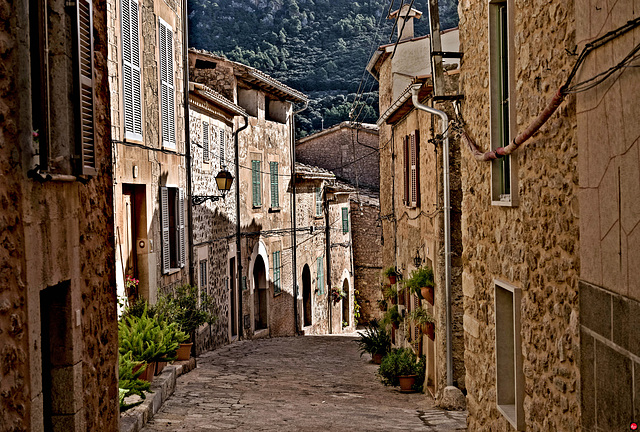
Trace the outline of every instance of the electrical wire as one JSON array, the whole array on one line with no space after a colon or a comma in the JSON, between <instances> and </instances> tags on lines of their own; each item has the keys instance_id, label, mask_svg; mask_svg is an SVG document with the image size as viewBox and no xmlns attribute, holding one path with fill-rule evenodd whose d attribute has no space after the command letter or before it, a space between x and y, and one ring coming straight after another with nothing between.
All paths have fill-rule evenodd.
<instances>
[{"instance_id":1,"label":"electrical wire","mask_svg":"<svg viewBox=\"0 0 640 432\"><path fill-rule=\"evenodd\" d=\"M148 146L141 144L134 143L118 140L112 140L111 142L116 144L120 144L131 147L134 147L146 150L157 152L185 157L186 154L175 151L162 148L157 148Z\"/></svg>"}]
</instances>

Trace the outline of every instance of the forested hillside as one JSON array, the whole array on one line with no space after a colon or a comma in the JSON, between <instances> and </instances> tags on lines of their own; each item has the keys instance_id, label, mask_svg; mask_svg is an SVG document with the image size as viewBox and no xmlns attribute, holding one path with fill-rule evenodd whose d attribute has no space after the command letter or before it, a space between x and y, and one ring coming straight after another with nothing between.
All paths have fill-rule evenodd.
<instances>
[{"instance_id":1,"label":"forested hillside","mask_svg":"<svg viewBox=\"0 0 640 432\"><path fill-rule=\"evenodd\" d=\"M262 70L290 86L304 92L312 98L311 106L298 120L298 136L304 136L321 128L324 118L324 128L348 119L352 109L358 121L373 122L377 119L377 83L364 69L374 49L378 46L395 40L393 21L386 18L392 4L393 10L399 7L403 0L257 0L189 0L189 46L211 51ZM457 26L457 0L439 0L442 29ZM427 0L415 0L413 7L424 12L424 17L416 22L415 35L428 34ZM353 107L354 100L359 102Z\"/></svg>"}]
</instances>

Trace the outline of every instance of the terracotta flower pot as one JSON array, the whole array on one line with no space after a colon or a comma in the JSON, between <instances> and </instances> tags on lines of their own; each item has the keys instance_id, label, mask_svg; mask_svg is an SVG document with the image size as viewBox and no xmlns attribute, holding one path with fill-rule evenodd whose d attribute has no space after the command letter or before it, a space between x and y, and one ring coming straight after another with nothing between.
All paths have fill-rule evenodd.
<instances>
[{"instance_id":1,"label":"terracotta flower pot","mask_svg":"<svg viewBox=\"0 0 640 432\"><path fill-rule=\"evenodd\" d=\"M433 323L428 323L424 325L423 325L422 329L423 333L427 335L431 340L435 340L435 324Z\"/></svg>"},{"instance_id":2,"label":"terracotta flower pot","mask_svg":"<svg viewBox=\"0 0 640 432\"><path fill-rule=\"evenodd\" d=\"M145 369L139 377L138 375L138 379L148 382L152 382L153 380L155 369L155 362L139 365L134 367L133 370L134 373L144 367Z\"/></svg>"},{"instance_id":3,"label":"terracotta flower pot","mask_svg":"<svg viewBox=\"0 0 640 432\"><path fill-rule=\"evenodd\" d=\"M155 373L155 375L160 375L162 371L166 366L167 365L167 361L158 361L154 364L156 364Z\"/></svg>"},{"instance_id":4,"label":"terracotta flower pot","mask_svg":"<svg viewBox=\"0 0 640 432\"><path fill-rule=\"evenodd\" d=\"M389 281L391 285L395 284L397 281L396 277L395 275L391 275L387 278L389 278Z\"/></svg>"},{"instance_id":5,"label":"terracotta flower pot","mask_svg":"<svg viewBox=\"0 0 640 432\"><path fill-rule=\"evenodd\" d=\"M432 305L434 305L434 287L421 287L421 292L422 298L428 302Z\"/></svg>"},{"instance_id":6,"label":"terracotta flower pot","mask_svg":"<svg viewBox=\"0 0 640 432\"><path fill-rule=\"evenodd\" d=\"M180 346L177 351L177 360L180 361L189 360L193 343L187 343L185 344L181 343Z\"/></svg>"},{"instance_id":7,"label":"terracotta flower pot","mask_svg":"<svg viewBox=\"0 0 640 432\"><path fill-rule=\"evenodd\" d=\"M415 391L412 388L415 382L416 376L417 375L408 375L404 376L398 376L401 391L404 392L411 392Z\"/></svg>"},{"instance_id":8,"label":"terracotta flower pot","mask_svg":"<svg viewBox=\"0 0 640 432\"><path fill-rule=\"evenodd\" d=\"M372 360L374 364L381 364L381 363L383 356L382 354L373 354L372 356Z\"/></svg>"}]
</instances>

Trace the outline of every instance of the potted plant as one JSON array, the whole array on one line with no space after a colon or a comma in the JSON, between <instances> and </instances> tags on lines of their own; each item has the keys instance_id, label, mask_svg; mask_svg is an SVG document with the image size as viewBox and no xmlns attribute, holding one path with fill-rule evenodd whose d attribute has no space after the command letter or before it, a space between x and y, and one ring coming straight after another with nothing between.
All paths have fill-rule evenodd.
<instances>
[{"instance_id":1,"label":"potted plant","mask_svg":"<svg viewBox=\"0 0 640 432\"><path fill-rule=\"evenodd\" d=\"M380 311L385 312L387 309L388 305L387 300L383 298L384 299L381 299L377 300L378 307L380 308Z\"/></svg>"},{"instance_id":2,"label":"potted plant","mask_svg":"<svg viewBox=\"0 0 640 432\"><path fill-rule=\"evenodd\" d=\"M340 288L332 288L331 291L331 298L334 304L338 303L339 302L343 299L347 297L344 291Z\"/></svg>"},{"instance_id":3,"label":"potted plant","mask_svg":"<svg viewBox=\"0 0 640 432\"><path fill-rule=\"evenodd\" d=\"M398 293L396 285L392 285L386 284L382 286L382 292L385 299L388 299L391 303L392 304L397 304L397 297Z\"/></svg>"},{"instance_id":4,"label":"potted plant","mask_svg":"<svg viewBox=\"0 0 640 432\"><path fill-rule=\"evenodd\" d=\"M389 308L384 315L382 320L382 324L386 326L391 325L394 329L398 329L400 323L402 318L398 310L397 304Z\"/></svg>"},{"instance_id":5,"label":"potted plant","mask_svg":"<svg viewBox=\"0 0 640 432\"><path fill-rule=\"evenodd\" d=\"M389 334L383 326L380 326L376 320L372 320L363 332L358 332L361 338L355 341L359 347L361 357L365 352L371 354L373 363L380 364L384 356L389 352L391 345L391 339Z\"/></svg>"},{"instance_id":6,"label":"potted plant","mask_svg":"<svg viewBox=\"0 0 640 432\"><path fill-rule=\"evenodd\" d=\"M195 339L196 331L202 324L207 323L211 324L216 320L216 316L212 314L213 302L211 298L204 292L198 295L198 287L186 284L178 287L172 292L166 295L160 297L156 306L157 313L163 317L168 321L177 323L180 329L188 335L190 342L186 343L181 343L177 353L177 360L188 360L192 349L193 342Z\"/></svg>"},{"instance_id":7,"label":"potted plant","mask_svg":"<svg viewBox=\"0 0 640 432\"><path fill-rule=\"evenodd\" d=\"M131 316L126 317L118 323L119 347L120 355L126 355L130 353L131 359L139 363L136 370L144 368L140 375L140 379L151 382L155 371L155 359L161 356L165 353L164 349L163 338L160 327L155 319L148 317L146 313L141 317Z\"/></svg>"},{"instance_id":8,"label":"potted plant","mask_svg":"<svg viewBox=\"0 0 640 432\"><path fill-rule=\"evenodd\" d=\"M422 267L413 271L410 278L406 280L405 287L412 293L416 294L431 304L434 305L434 277L433 270L429 267Z\"/></svg>"},{"instance_id":9,"label":"potted plant","mask_svg":"<svg viewBox=\"0 0 640 432\"><path fill-rule=\"evenodd\" d=\"M409 314L409 319L414 322L416 326L420 327L422 332L428 336L431 340L435 340L435 321L432 315L426 310L421 307L418 307Z\"/></svg>"},{"instance_id":10,"label":"potted plant","mask_svg":"<svg viewBox=\"0 0 640 432\"><path fill-rule=\"evenodd\" d=\"M397 282L397 278L398 274L395 267L394 266L390 266L383 271L383 275L389 279L389 284L393 285Z\"/></svg>"},{"instance_id":11,"label":"potted plant","mask_svg":"<svg viewBox=\"0 0 640 432\"><path fill-rule=\"evenodd\" d=\"M422 382L424 378L425 361L423 355L418 362L416 355L411 349L405 348L399 348L393 350L383 358L382 362L378 371L378 375L384 385L400 386L402 392L422 391Z\"/></svg>"},{"instance_id":12,"label":"potted plant","mask_svg":"<svg viewBox=\"0 0 640 432\"><path fill-rule=\"evenodd\" d=\"M139 395L143 400L146 398L145 391L149 391L150 383L139 378L145 370L141 367L144 363L133 360L131 351L127 353L119 355L119 366L118 370L119 380L119 391L120 413L126 410L142 403L142 400L136 403L130 404L125 403L125 398L132 395Z\"/></svg>"}]
</instances>

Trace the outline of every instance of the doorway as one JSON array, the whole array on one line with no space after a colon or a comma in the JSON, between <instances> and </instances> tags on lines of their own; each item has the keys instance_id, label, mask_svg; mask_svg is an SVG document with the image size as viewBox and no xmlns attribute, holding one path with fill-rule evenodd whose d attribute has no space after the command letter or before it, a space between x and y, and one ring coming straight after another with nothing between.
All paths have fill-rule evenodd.
<instances>
[{"instance_id":1,"label":"doorway","mask_svg":"<svg viewBox=\"0 0 640 432\"><path fill-rule=\"evenodd\" d=\"M117 270L122 271L123 280L128 276L135 279L141 280L141 276L140 255L144 250L147 242L143 241L146 237L146 218L145 185L123 184L122 189L121 216L121 225L119 228L119 242L116 253L120 256L121 267ZM137 288L131 288L125 293L129 300L137 299L140 295L148 293L148 286L141 281ZM143 281L147 277L142 277Z\"/></svg>"},{"instance_id":2,"label":"doorway","mask_svg":"<svg viewBox=\"0 0 640 432\"><path fill-rule=\"evenodd\" d=\"M342 289L345 295L342 300L342 328L350 325L350 299L349 284L346 278L343 283ZM346 322L346 326L344 324Z\"/></svg>"},{"instance_id":3,"label":"doorway","mask_svg":"<svg viewBox=\"0 0 640 432\"><path fill-rule=\"evenodd\" d=\"M308 326L312 325L312 311L311 288L311 275L309 266L305 265L303 269L302 275L303 295L303 312L304 318L303 322L304 326Z\"/></svg>"},{"instance_id":4,"label":"doorway","mask_svg":"<svg viewBox=\"0 0 640 432\"><path fill-rule=\"evenodd\" d=\"M230 300L230 312L229 316L231 327L231 333L232 337L237 336L237 329L238 325L237 318L238 315L237 310L237 282L235 261L235 257L229 258L229 278Z\"/></svg>"},{"instance_id":5,"label":"doorway","mask_svg":"<svg viewBox=\"0 0 640 432\"><path fill-rule=\"evenodd\" d=\"M267 329L268 325L267 305L268 295L268 286L266 276L266 268L262 256L258 255L255 262L253 271L254 287L254 312L255 330Z\"/></svg>"}]
</instances>

